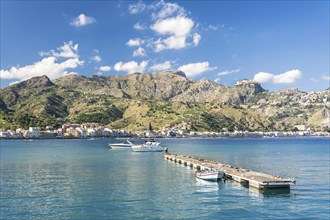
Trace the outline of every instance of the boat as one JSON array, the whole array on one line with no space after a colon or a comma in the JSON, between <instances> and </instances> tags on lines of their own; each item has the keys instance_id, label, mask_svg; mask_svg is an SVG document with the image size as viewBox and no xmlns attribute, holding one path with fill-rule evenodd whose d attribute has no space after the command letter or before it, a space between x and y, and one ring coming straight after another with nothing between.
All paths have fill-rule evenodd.
<instances>
[{"instance_id":1,"label":"boat","mask_svg":"<svg viewBox=\"0 0 330 220\"><path fill-rule=\"evenodd\" d=\"M134 144L131 142L127 140L126 142L128 143L119 143L109 144L109 147L112 149L130 149Z\"/></svg>"},{"instance_id":2,"label":"boat","mask_svg":"<svg viewBox=\"0 0 330 220\"><path fill-rule=\"evenodd\" d=\"M197 171L195 175L196 175L196 177L203 180L216 181L219 179L221 179L224 175L224 173L219 171L211 170L203 170L201 171Z\"/></svg>"},{"instance_id":3,"label":"boat","mask_svg":"<svg viewBox=\"0 0 330 220\"><path fill-rule=\"evenodd\" d=\"M160 142L156 141L152 139L149 140L144 143L145 144L135 145L131 146L132 151L137 152L162 152L167 149L161 146L160 147Z\"/></svg>"}]
</instances>

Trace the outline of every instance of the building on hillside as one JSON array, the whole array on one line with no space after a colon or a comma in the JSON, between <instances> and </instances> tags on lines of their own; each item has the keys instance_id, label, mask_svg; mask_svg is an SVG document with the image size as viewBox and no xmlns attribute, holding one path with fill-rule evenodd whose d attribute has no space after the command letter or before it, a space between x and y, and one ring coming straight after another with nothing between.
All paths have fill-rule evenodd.
<instances>
[{"instance_id":1,"label":"building on hillside","mask_svg":"<svg viewBox=\"0 0 330 220\"><path fill-rule=\"evenodd\" d=\"M74 129L78 127L82 127L81 126L80 124L63 124L62 127L64 133L69 133L70 131L68 130Z\"/></svg>"},{"instance_id":2,"label":"building on hillside","mask_svg":"<svg viewBox=\"0 0 330 220\"><path fill-rule=\"evenodd\" d=\"M0 131L0 138L10 138L11 136L10 132L8 131Z\"/></svg>"},{"instance_id":3,"label":"building on hillside","mask_svg":"<svg viewBox=\"0 0 330 220\"><path fill-rule=\"evenodd\" d=\"M57 136L57 132L51 131L47 130L49 131L41 131L40 134L41 134L41 138L50 139L56 138Z\"/></svg>"},{"instance_id":4,"label":"building on hillside","mask_svg":"<svg viewBox=\"0 0 330 220\"><path fill-rule=\"evenodd\" d=\"M53 131L57 133L56 138L63 138L64 136L63 129L61 128L58 129Z\"/></svg>"},{"instance_id":5,"label":"building on hillside","mask_svg":"<svg viewBox=\"0 0 330 220\"><path fill-rule=\"evenodd\" d=\"M16 133L18 137L19 138L23 138L24 136L24 132L25 134L26 130L22 128L18 128L16 129Z\"/></svg>"},{"instance_id":6,"label":"building on hillside","mask_svg":"<svg viewBox=\"0 0 330 220\"><path fill-rule=\"evenodd\" d=\"M99 128L100 127L99 123L85 123L81 125L82 127L86 129L91 128Z\"/></svg>"},{"instance_id":7,"label":"building on hillside","mask_svg":"<svg viewBox=\"0 0 330 220\"><path fill-rule=\"evenodd\" d=\"M111 137L111 130L107 128L106 128L102 130L101 131L101 136L104 137Z\"/></svg>"},{"instance_id":8,"label":"building on hillside","mask_svg":"<svg viewBox=\"0 0 330 220\"><path fill-rule=\"evenodd\" d=\"M300 131L305 131L306 130L306 126L304 125L296 125L295 128L296 128Z\"/></svg>"},{"instance_id":9,"label":"building on hillside","mask_svg":"<svg viewBox=\"0 0 330 220\"><path fill-rule=\"evenodd\" d=\"M30 138L40 138L41 136L40 128L38 127L29 127L29 130L25 133L25 137Z\"/></svg>"},{"instance_id":10,"label":"building on hillside","mask_svg":"<svg viewBox=\"0 0 330 220\"><path fill-rule=\"evenodd\" d=\"M76 137L81 138L86 138L87 136L87 132L85 128L84 128L79 127L75 129L77 132Z\"/></svg>"}]
</instances>

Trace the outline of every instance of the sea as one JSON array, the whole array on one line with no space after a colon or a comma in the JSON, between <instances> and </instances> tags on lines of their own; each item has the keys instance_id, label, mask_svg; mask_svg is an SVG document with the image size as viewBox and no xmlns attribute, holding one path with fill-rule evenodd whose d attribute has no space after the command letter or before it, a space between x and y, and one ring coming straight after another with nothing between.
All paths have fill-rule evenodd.
<instances>
[{"instance_id":1,"label":"sea","mask_svg":"<svg viewBox=\"0 0 330 220\"><path fill-rule=\"evenodd\" d=\"M194 178L194 171L188 167L165 160L162 152L133 152L129 150L113 150L108 147L108 143L118 143L126 140L96 139L86 140L1 140L0 145L1 160L0 219L144 219L330 219L330 158L330 138L215 138L213 139L159 139L164 147L168 148L170 153L177 153L199 157L239 167L295 179L297 183L289 189L259 190L231 181L208 182ZM132 140L137 143L143 140Z\"/></svg>"}]
</instances>

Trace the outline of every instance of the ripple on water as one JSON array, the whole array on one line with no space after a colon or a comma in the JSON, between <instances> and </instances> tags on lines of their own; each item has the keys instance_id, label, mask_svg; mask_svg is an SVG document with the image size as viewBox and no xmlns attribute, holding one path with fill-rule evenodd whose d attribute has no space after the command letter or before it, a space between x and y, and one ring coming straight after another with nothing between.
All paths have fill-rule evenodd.
<instances>
[{"instance_id":1,"label":"ripple on water","mask_svg":"<svg viewBox=\"0 0 330 220\"><path fill-rule=\"evenodd\" d=\"M231 181L221 182L207 182L196 179L193 171L187 167L163 160L162 154L153 153L140 154L129 151L111 151L106 144L115 140L62 140L18 141L3 141L0 147L1 153L1 195L0 199L1 211L0 219L151 219L255 219L329 219L329 139L225 139L171 140L162 140L164 146L170 147L171 152L194 155L246 168L273 173L297 179L297 185L288 190L261 191Z\"/></svg>"}]
</instances>

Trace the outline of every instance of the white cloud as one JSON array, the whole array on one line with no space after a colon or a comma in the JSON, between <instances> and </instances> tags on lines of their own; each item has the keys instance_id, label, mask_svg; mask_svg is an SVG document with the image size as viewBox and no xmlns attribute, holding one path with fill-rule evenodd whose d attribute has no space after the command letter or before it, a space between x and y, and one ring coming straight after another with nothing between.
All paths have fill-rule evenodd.
<instances>
[{"instance_id":1,"label":"white cloud","mask_svg":"<svg viewBox=\"0 0 330 220\"><path fill-rule=\"evenodd\" d=\"M133 52L133 57L142 57L146 56L146 52L144 48L140 47L138 49Z\"/></svg>"},{"instance_id":2,"label":"white cloud","mask_svg":"<svg viewBox=\"0 0 330 220\"><path fill-rule=\"evenodd\" d=\"M221 78L216 78L213 80L217 83L219 83Z\"/></svg>"},{"instance_id":3,"label":"white cloud","mask_svg":"<svg viewBox=\"0 0 330 220\"><path fill-rule=\"evenodd\" d=\"M99 67L99 70L105 72L112 70L111 69L111 67L109 66L103 66Z\"/></svg>"},{"instance_id":4,"label":"white cloud","mask_svg":"<svg viewBox=\"0 0 330 220\"><path fill-rule=\"evenodd\" d=\"M91 59L96 62L98 62L102 61L102 58L98 55L94 55Z\"/></svg>"},{"instance_id":5,"label":"white cloud","mask_svg":"<svg viewBox=\"0 0 330 220\"><path fill-rule=\"evenodd\" d=\"M159 20L153 25L152 24L151 29L162 35L166 35L166 34L178 36L185 36L190 33L191 30L194 24L193 20L189 18L185 17L176 17L174 18L170 18Z\"/></svg>"},{"instance_id":6,"label":"white cloud","mask_svg":"<svg viewBox=\"0 0 330 220\"><path fill-rule=\"evenodd\" d=\"M176 49L181 49L186 48L186 38L184 37L180 37L172 36L167 38L162 40L163 39L158 39L158 40L154 42L154 48L155 52L159 52L163 50Z\"/></svg>"},{"instance_id":7,"label":"white cloud","mask_svg":"<svg viewBox=\"0 0 330 220\"><path fill-rule=\"evenodd\" d=\"M148 43L148 47L153 48L154 52L159 52L165 50L174 50L183 49L193 45L196 46L198 45L201 39L201 35L197 33L193 34L191 32L194 27L194 20L188 17L189 13L186 12L184 8L176 3L169 3L161 0L155 2L151 4L146 4L141 1L135 4L130 4L128 9L131 14L135 14L143 12L146 12L151 15L151 17L154 21L154 23L150 25L150 29L154 31L157 36L161 35L161 37L155 37L145 38ZM141 30L145 29L145 26L140 24L141 23L137 23L132 27L137 30ZM136 46L141 46L139 45L133 45Z\"/></svg>"},{"instance_id":8,"label":"white cloud","mask_svg":"<svg viewBox=\"0 0 330 220\"><path fill-rule=\"evenodd\" d=\"M194 78L195 76L203 74L204 72L216 69L218 67L211 67L209 66L209 62L199 62L197 63L192 63L181 66L178 69L184 72L188 78Z\"/></svg>"},{"instance_id":9,"label":"white cloud","mask_svg":"<svg viewBox=\"0 0 330 220\"><path fill-rule=\"evenodd\" d=\"M166 3L165 1L161 0L161 1L153 3L149 8L154 11L151 16L154 20L166 18L172 16L185 16L186 14L185 9L177 4L175 3Z\"/></svg>"},{"instance_id":10,"label":"white cloud","mask_svg":"<svg viewBox=\"0 0 330 220\"><path fill-rule=\"evenodd\" d=\"M267 82L272 81L272 80L274 76L275 75L268 73L264 72L260 72L254 75L254 80L260 83L264 83Z\"/></svg>"},{"instance_id":11,"label":"white cloud","mask_svg":"<svg viewBox=\"0 0 330 220\"><path fill-rule=\"evenodd\" d=\"M82 65L85 61L81 61L77 58L71 58L66 60L62 62L56 62L57 58L53 56L44 58L40 61L34 63L23 67L13 67L8 70L1 70L1 75L0 73L1 78L6 79L14 79L23 80L31 78L36 76L47 75L51 79L58 78L72 73L67 70L76 68Z\"/></svg>"},{"instance_id":12,"label":"white cloud","mask_svg":"<svg viewBox=\"0 0 330 220\"><path fill-rule=\"evenodd\" d=\"M273 82L277 84L284 83L294 83L297 79L301 78L302 73L301 72L300 70L296 69L285 72L286 73L282 73L284 74L274 75Z\"/></svg>"},{"instance_id":13,"label":"white cloud","mask_svg":"<svg viewBox=\"0 0 330 220\"><path fill-rule=\"evenodd\" d=\"M328 81L330 81L330 76L329 75L327 76L322 76L322 79Z\"/></svg>"},{"instance_id":14,"label":"white cloud","mask_svg":"<svg viewBox=\"0 0 330 220\"><path fill-rule=\"evenodd\" d=\"M80 15L73 19L71 23L69 23L73 26L78 27L84 26L90 24L92 24L96 22L96 19L92 17L87 16L84 14L80 14Z\"/></svg>"},{"instance_id":15,"label":"white cloud","mask_svg":"<svg viewBox=\"0 0 330 220\"><path fill-rule=\"evenodd\" d=\"M271 82L277 84L283 84L294 83L297 79L301 78L302 74L300 70L298 69L294 69L281 74L275 75L270 73L264 72L260 72L256 74L255 73L254 80L260 83L269 82Z\"/></svg>"},{"instance_id":16,"label":"white cloud","mask_svg":"<svg viewBox=\"0 0 330 220\"><path fill-rule=\"evenodd\" d=\"M310 80L316 83L317 82L319 82L319 80L313 77L311 78L310 79Z\"/></svg>"},{"instance_id":17,"label":"white cloud","mask_svg":"<svg viewBox=\"0 0 330 220\"><path fill-rule=\"evenodd\" d=\"M120 61L114 65L114 70L119 71L124 71L128 73L130 73L141 72L141 73L145 71L145 70L148 65L148 61L142 61L140 64L134 61L129 61L131 62L124 63Z\"/></svg>"},{"instance_id":18,"label":"white cloud","mask_svg":"<svg viewBox=\"0 0 330 220\"><path fill-rule=\"evenodd\" d=\"M126 45L131 47L134 46L138 46L142 45L144 41L143 40L139 38L134 38L136 39L130 39L126 44Z\"/></svg>"},{"instance_id":19,"label":"white cloud","mask_svg":"<svg viewBox=\"0 0 330 220\"><path fill-rule=\"evenodd\" d=\"M157 72L159 72L171 69L172 67L173 62L171 61L164 61L166 62L156 64L150 67L150 71Z\"/></svg>"},{"instance_id":20,"label":"white cloud","mask_svg":"<svg viewBox=\"0 0 330 220\"><path fill-rule=\"evenodd\" d=\"M168 49L181 49L187 47L186 39L187 37L190 33L194 25L194 23L192 19L185 17L177 17L173 18L170 18L159 20L149 28L153 30L157 33L161 35L170 35L170 36L164 39L158 39L158 40L154 42L155 47L155 51L157 52Z\"/></svg>"},{"instance_id":21,"label":"white cloud","mask_svg":"<svg viewBox=\"0 0 330 220\"><path fill-rule=\"evenodd\" d=\"M143 12L146 8L147 10L147 5L145 4L141 1L139 1L139 2L135 4L131 4L128 6L128 10L130 14L137 14Z\"/></svg>"},{"instance_id":22,"label":"white cloud","mask_svg":"<svg viewBox=\"0 0 330 220\"><path fill-rule=\"evenodd\" d=\"M219 26L211 25L209 25L207 29L210 30L214 31L218 30ZM224 25L221 26L224 27Z\"/></svg>"},{"instance_id":23,"label":"white cloud","mask_svg":"<svg viewBox=\"0 0 330 220\"><path fill-rule=\"evenodd\" d=\"M199 43L201 39L201 36L197 33L196 32L193 36L193 42L196 47Z\"/></svg>"},{"instance_id":24,"label":"white cloud","mask_svg":"<svg viewBox=\"0 0 330 220\"><path fill-rule=\"evenodd\" d=\"M74 44L73 41L68 41L70 42L64 42L63 46L60 47L56 49L58 51L52 50L51 50L47 52L39 52L39 55L44 56L50 56L66 58L78 58L78 44Z\"/></svg>"},{"instance_id":25,"label":"white cloud","mask_svg":"<svg viewBox=\"0 0 330 220\"><path fill-rule=\"evenodd\" d=\"M145 27L142 23L141 25L138 21L138 23L134 24L133 28L136 30L144 30L145 28Z\"/></svg>"},{"instance_id":26,"label":"white cloud","mask_svg":"<svg viewBox=\"0 0 330 220\"><path fill-rule=\"evenodd\" d=\"M185 9L177 4L175 3L168 3L163 0L159 0L161 1L155 1L154 3L150 4L146 4L141 1L137 3L133 4L129 4L128 8L128 12L131 14L138 14L144 12L152 13L151 14L151 16L154 20L166 18L172 16L185 16L186 14Z\"/></svg>"},{"instance_id":27,"label":"white cloud","mask_svg":"<svg viewBox=\"0 0 330 220\"><path fill-rule=\"evenodd\" d=\"M92 60L96 62L98 62L102 61L102 59L100 55L99 54L99 50L98 49L94 49L93 52L96 54L92 57L91 58Z\"/></svg>"},{"instance_id":28,"label":"white cloud","mask_svg":"<svg viewBox=\"0 0 330 220\"><path fill-rule=\"evenodd\" d=\"M236 69L232 70L226 70L218 73L217 75L219 76L228 75L233 73L237 73L241 71L241 69Z\"/></svg>"},{"instance_id":29,"label":"white cloud","mask_svg":"<svg viewBox=\"0 0 330 220\"><path fill-rule=\"evenodd\" d=\"M74 72L70 72L69 69L74 69L78 67L83 65L84 61L79 60L78 49L78 44L75 44L71 41L67 42L64 42L64 45L54 50L47 52L40 52L39 54L43 56L48 56L39 61L35 62L32 64L21 67L17 66L6 70L1 69L0 78L7 79L15 79L19 81L31 78L36 76L47 75L51 79L58 78L70 74L77 74ZM58 61L59 58L62 61Z\"/></svg>"}]
</instances>

